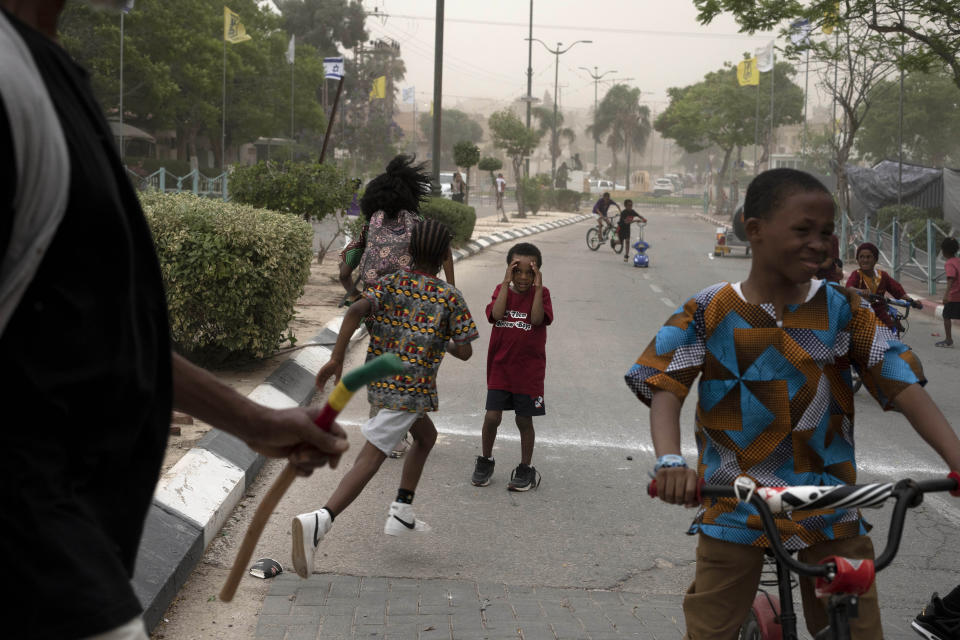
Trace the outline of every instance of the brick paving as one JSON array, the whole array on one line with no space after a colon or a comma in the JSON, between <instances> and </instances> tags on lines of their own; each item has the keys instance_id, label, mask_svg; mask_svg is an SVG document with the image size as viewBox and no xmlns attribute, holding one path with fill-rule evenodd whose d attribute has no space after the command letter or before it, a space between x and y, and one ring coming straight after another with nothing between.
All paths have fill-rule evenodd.
<instances>
[{"instance_id":1,"label":"brick paving","mask_svg":"<svg viewBox=\"0 0 960 640\"><path fill-rule=\"evenodd\" d=\"M305 581L292 574L283 574L274 579L260 615L255 638L281 640L340 640L401 638L405 640L453 639L458 640L556 640L567 639L600 640L631 637L653 640L682 638L680 596L650 596L614 591L520 586L462 580L366 577L316 573Z\"/></svg>"}]
</instances>

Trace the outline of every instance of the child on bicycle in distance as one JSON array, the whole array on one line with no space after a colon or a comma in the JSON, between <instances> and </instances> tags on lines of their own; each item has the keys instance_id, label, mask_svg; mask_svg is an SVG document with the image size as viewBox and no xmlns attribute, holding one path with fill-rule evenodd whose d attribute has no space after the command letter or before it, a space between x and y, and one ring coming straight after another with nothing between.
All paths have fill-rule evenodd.
<instances>
[{"instance_id":1,"label":"child on bicycle in distance","mask_svg":"<svg viewBox=\"0 0 960 640\"><path fill-rule=\"evenodd\" d=\"M507 488L511 491L526 491L539 485L539 474L531 464L535 438L532 417L545 415L544 392L546 327L552 323L553 313L549 290L542 285L542 257L538 247L529 243L519 243L510 248L507 255L507 268L502 282L498 284L486 309L487 320L493 324L487 358L487 397L482 432L482 455L477 457L471 484L477 486L488 486L494 469L493 448L504 409L514 411L521 442L521 462L514 470Z\"/></svg>"},{"instance_id":2,"label":"child on bicycle in distance","mask_svg":"<svg viewBox=\"0 0 960 640\"><path fill-rule=\"evenodd\" d=\"M628 261L630 250L630 225L634 222L638 220L645 225L648 220L633 209L633 201L627 198L624 202L624 208L621 210L617 227L617 232L619 240L623 243L624 251L624 262Z\"/></svg>"},{"instance_id":3,"label":"child on bicycle in distance","mask_svg":"<svg viewBox=\"0 0 960 640\"><path fill-rule=\"evenodd\" d=\"M595 204L591 212L598 216L598 229L601 239L603 239L604 225L609 226L613 226L608 217L608 210L611 205L615 206L619 212L621 210L618 204L610 198L610 192L604 192L599 200Z\"/></svg>"},{"instance_id":4,"label":"child on bicycle in distance","mask_svg":"<svg viewBox=\"0 0 960 640\"><path fill-rule=\"evenodd\" d=\"M879 257L879 250L873 243L865 242L857 247L856 258L859 268L851 273L845 285L871 300L872 308L879 319L888 327L902 334L904 328L891 315L884 297L887 293L896 298L905 300L915 306L914 300L908 295L900 283L886 272L875 268Z\"/></svg>"},{"instance_id":5,"label":"child on bicycle in distance","mask_svg":"<svg viewBox=\"0 0 960 640\"><path fill-rule=\"evenodd\" d=\"M650 406L651 437L658 460L655 469L659 497L667 503L696 506L696 482L730 485L743 474L762 486L827 485L856 483L853 401L849 368L841 364L846 358L859 368L869 391L885 409L897 408L952 469L960 469L960 441L922 386L926 382L919 360L875 316L868 303L854 292L812 278L826 256L834 224L834 204L830 193L818 180L804 172L783 168L763 172L748 185L744 207L746 233L753 259L747 280L734 284L722 282L701 290L675 311L625 377L640 400ZM735 639L756 594L767 541L753 506L732 499L704 500L688 533L699 534L695 577L683 602L688 639ZM834 554L854 559L872 558L875 553L858 509L787 513L776 519L785 546L809 564ZM696 470L688 468L681 454L680 406L697 377L701 377L695 424L698 455ZM851 621L855 640L882 639L876 586L859 599L859 616ZM815 597L813 579L800 577L804 616L811 635L827 625L826 604Z\"/></svg>"}]
</instances>

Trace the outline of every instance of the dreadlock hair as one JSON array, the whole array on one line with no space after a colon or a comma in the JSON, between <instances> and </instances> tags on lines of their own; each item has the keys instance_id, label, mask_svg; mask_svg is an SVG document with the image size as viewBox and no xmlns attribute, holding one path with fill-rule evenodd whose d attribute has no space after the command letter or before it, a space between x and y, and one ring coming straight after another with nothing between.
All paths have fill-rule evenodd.
<instances>
[{"instance_id":1,"label":"dreadlock hair","mask_svg":"<svg viewBox=\"0 0 960 640\"><path fill-rule=\"evenodd\" d=\"M444 260L452 238L452 234L448 226L434 219L426 218L415 225L412 231L410 243L410 253L414 263L424 266L433 266L439 268Z\"/></svg>"},{"instance_id":2,"label":"dreadlock hair","mask_svg":"<svg viewBox=\"0 0 960 640\"><path fill-rule=\"evenodd\" d=\"M430 177L427 172L425 163L414 164L415 157L400 154L390 161L384 173L377 176L368 184L360 203L362 214L368 221L374 213L383 210L388 219L394 219L402 209L415 213L419 213L420 201L428 196L431 190Z\"/></svg>"}]
</instances>

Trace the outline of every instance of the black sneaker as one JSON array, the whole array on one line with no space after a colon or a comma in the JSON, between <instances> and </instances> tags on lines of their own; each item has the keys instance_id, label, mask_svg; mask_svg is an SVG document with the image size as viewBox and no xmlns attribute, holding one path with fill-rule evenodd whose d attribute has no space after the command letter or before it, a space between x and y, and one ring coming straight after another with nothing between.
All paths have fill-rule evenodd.
<instances>
[{"instance_id":1,"label":"black sneaker","mask_svg":"<svg viewBox=\"0 0 960 640\"><path fill-rule=\"evenodd\" d=\"M928 640L955 640L960 637L960 613L945 608L937 593L934 593L929 602L911 624L914 631Z\"/></svg>"},{"instance_id":2,"label":"black sneaker","mask_svg":"<svg viewBox=\"0 0 960 640\"><path fill-rule=\"evenodd\" d=\"M489 485L495 467L495 463L494 459L481 456L477 456L476 460L475 469L473 473L471 481L474 486L485 486Z\"/></svg>"},{"instance_id":3,"label":"black sneaker","mask_svg":"<svg viewBox=\"0 0 960 640\"><path fill-rule=\"evenodd\" d=\"M535 467L525 465L521 462L511 474L511 479L507 487L509 491L518 491L523 492L539 486L541 478Z\"/></svg>"}]
</instances>

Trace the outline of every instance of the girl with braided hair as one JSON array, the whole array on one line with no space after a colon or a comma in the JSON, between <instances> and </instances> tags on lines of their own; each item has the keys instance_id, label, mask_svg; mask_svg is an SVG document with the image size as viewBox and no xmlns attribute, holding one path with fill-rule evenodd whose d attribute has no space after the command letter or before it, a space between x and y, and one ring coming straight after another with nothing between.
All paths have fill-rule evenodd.
<instances>
[{"instance_id":1,"label":"girl with braided hair","mask_svg":"<svg viewBox=\"0 0 960 640\"><path fill-rule=\"evenodd\" d=\"M420 204L431 192L430 179L423 163L415 164L412 156L398 155L387 165L386 171L370 181L360 202L361 213L367 221L359 239L347 245L341 253L340 280L346 291L345 304L350 304L360 298L362 291L384 276L411 265L410 240L414 225L423 219L419 212ZM445 278L449 284L454 285L453 257L449 252L442 259ZM360 267L360 289L354 284L353 271Z\"/></svg>"}]
</instances>

